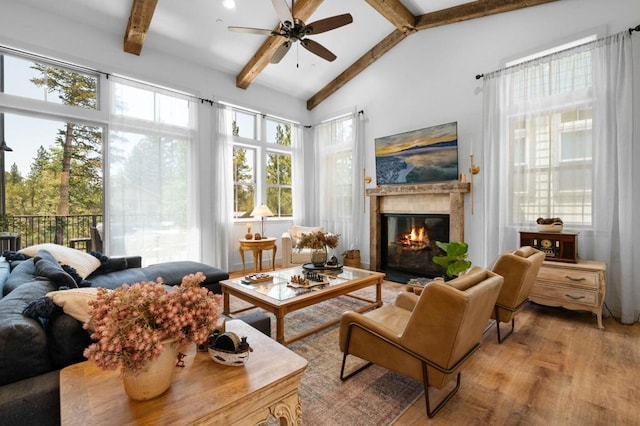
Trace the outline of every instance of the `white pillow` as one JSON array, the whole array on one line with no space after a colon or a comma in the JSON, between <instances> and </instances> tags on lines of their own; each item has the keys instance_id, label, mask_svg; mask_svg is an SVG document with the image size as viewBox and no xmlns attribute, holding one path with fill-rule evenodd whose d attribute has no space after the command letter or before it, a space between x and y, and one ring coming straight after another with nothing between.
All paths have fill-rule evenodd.
<instances>
[{"instance_id":1,"label":"white pillow","mask_svg":"<svg viewBox=\"0 0 640 426\"><path fill-rule=\"evenodd\" d=\"M19 252L31 257L37 256L38 251L43 250L50 252L53 257L62 265L68 265L74 268L80 277L84 279L101 266L100 260L89 254L72 248L50 243L34 245L19 250Z\"/></svg>"},{"instance_id":2,"label":"white pillow","mask_svg":"<svg viewBox=\"0 0 640 426\"><path fill-rule=\"evenodd\" d=\"M51 298L56 305L61 307L65 313L84 323L90 320L90 316L88 313L89 307L88 302L97 299L97 288L80 288L50 292L45 295L50 298Z\"/></svg>"},{"instance_id":3,"label":"white pillow","mask_svg":"<svg viewBox=\"0 0 640 426\"><path fill-rule=\"evenodd\" d=\"M295 225L291 228L290 233L290 235L296 239L296 240L302 237L302 234L309 234L314 233L318 231L323 231L323 227L319 226L318 227L314 227L302 226Z\"/></svg>"}]
</instances>

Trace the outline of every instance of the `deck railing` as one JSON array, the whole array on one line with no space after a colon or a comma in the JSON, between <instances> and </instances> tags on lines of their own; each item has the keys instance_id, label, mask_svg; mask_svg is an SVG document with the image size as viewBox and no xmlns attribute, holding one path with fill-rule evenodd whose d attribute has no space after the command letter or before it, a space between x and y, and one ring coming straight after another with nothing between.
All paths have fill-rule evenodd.
<instances>
[{"instance_id":1,"label":"deck railing","mask_svg":"<svg viewBox=\"0 0 640 426\"><path fill-rule=\"evenodd\" d=\"M65 216L47 215L43 216L31 215L7 215L2 221L2 231L19 234L22 247L45 243L53 243L68 246L72 246L79 241L82 249L88 250L91 235L90 228L95 226L103 220L101 215L69 215Z\"/></svg>"}]
</instances>

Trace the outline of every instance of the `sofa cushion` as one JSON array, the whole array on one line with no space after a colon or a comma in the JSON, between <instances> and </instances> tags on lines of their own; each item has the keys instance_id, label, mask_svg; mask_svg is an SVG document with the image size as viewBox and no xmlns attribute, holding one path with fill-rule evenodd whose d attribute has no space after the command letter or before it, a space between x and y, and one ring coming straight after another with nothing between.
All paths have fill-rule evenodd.
<instances>
[{"instance_id":1,"label":"sofa cushion","mask_svg":"<svg viewBox=\"0 0 640 426\"><path fill-rule=\"evenodd\" d=\"M87 360L83 355L84 349L92 343L89 332L83 328L82 323L69 315L63 313L51 319L47 328L47 338L49 355L53 368L60 369L75 363Z\"/></svg>"},{"instance_id":2,"label":"sofa cushion","mask_svg":"<svg viewBox=\"0 0 640 426\"><path fill-rule=\"evenodd\" d=\"M48 352L47 340L45 331L39 322L22 314L23 310L30 302L43 296L47 293L56 289L55 285L48 281L29 281L15 288L11 293L0 300L0 385L2 385L51 371L52 367Z\"/></svg>"},{"instance_id":3,"label":"sofa cushion","mask_svg":"<svg viewBox=\"0 0 640 426\"><path fill-rule=\"evenodd\" d=\"M94 276L89 277L88 280L91 284L91 287L102 287L110 289L114 289L121 286L123 284L131 284L147 280L146 276L142 270L142 268L131 268Z\"/></svg>"},{"instance_id":4,"label":"sofa cushion","mask_svg":"<svg viewBox=\"0 0 640 426\"><path fill-rule=\"evenodd\" d=\"M3 294L6 296L19 286L25 283L33 281L36 275L35 272L35 264L32 258L24 261L19 262L12 270L10 275L5 283L3 290Z\"/></svg>"},{"instance_id":5,"label":"sofa cushion","mask_svg":"<svg viewBox=\"0 0 640 426\"><path fill-rule=\"evenodd\" d=\"M198 272L202 272L206 277L205 281L200 285L205 286L211 283L215 283L229 278L229 274L217 268L203 263L189 261L175 261L151 265L143 268L142 269L148 281L155 281L158 277L162 278L164 284L171 285L178 285L182 282L182 278L187 275Z\"/></svg>"},{"instance_id":6,"label":"sofa cushion","mask_svg":"<svg viewBox=\"0 0 640 426\"><path fill-rule=\"evenodd\" d=\"M51 253L58 262L63 265L68 265L74 268L80 277L84 279L101 266L101 261L94 256L72 248L50 243L46 243L27 247L18 252L33 257L41 250L45 250Z\"/></svg>"}]
</instances>

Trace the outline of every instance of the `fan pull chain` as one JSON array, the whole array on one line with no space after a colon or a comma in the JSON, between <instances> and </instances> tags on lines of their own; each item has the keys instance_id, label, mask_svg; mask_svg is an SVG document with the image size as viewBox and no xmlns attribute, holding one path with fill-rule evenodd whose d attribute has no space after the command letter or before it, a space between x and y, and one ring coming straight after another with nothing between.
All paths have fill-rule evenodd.
<instances>
[{"instance_id":1,"label":"fan pull chain","mask_svg":"<svg viewBox=\"0 0 640 426\"><path fill-rule=\"evenodd\" d=\"M296 43L296 67L299 68L299 46L300 42L298 43Z\"/></svg>"}]
</instances>

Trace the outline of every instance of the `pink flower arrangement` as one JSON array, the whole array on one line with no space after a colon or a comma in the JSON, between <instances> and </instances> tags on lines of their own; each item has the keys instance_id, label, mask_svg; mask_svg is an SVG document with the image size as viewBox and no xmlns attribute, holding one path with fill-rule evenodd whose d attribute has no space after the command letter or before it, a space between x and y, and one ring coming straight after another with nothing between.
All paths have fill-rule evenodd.
<instances>
[{"instance_id":1,"label":"pink flower arrangement","mask_svg":"<svg viewBox=\"0 0 640 426\"><path fill-rule=\"evenodd\" d=\"M203 272L184 276L180 285L169 290L159 278L157 282L142 282L131 285L125 284L114 290L98 288L96 301L89 301L91 321L83 326L87 329L93 329L91 337L95 342L85 349L84 356L95 361L98 366L106 370L116 370L120 365L122 374L126 370L134 373L143 370L146 363L157 358L163 350L163 340L175 339L178 346L194 343L199 344L205 342L215 327L219 316L218 306L222 298L199 286L205 279Z\"/></svg>"}]
</instances>

